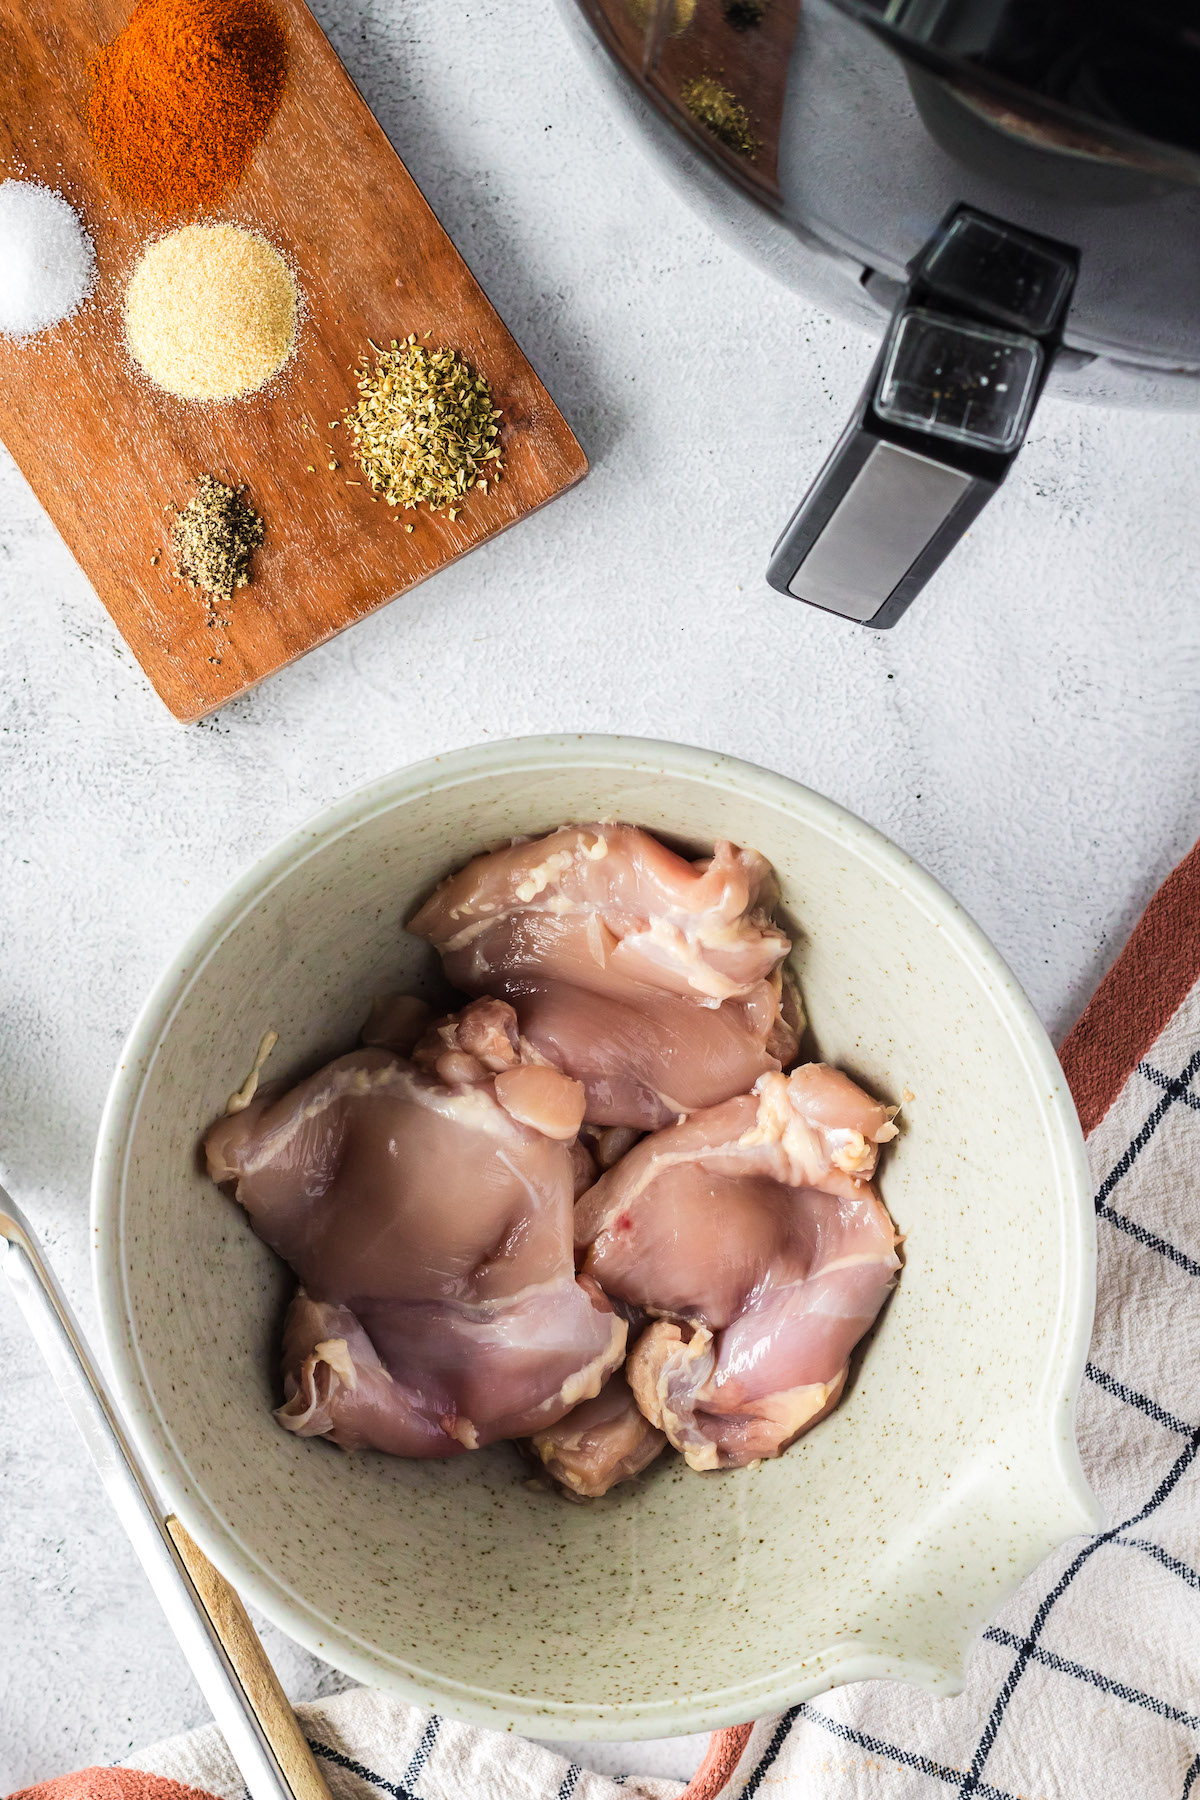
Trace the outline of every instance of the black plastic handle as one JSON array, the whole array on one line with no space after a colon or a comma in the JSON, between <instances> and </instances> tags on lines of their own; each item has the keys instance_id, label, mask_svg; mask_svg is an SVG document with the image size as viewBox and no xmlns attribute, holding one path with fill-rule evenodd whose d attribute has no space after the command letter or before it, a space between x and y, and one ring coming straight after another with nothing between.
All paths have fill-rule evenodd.
<instances>
[{"instance_id":1,"label":"black plastic handle","mask_svg":"<svg viewBox=\"0 0 1200 1800\"><path fill-rule=\"evenodd\" d=\"M1004 479L1022 443L1059 344L1079 261L1074 249L1022 231L967 208L957 208L917 258L866 386L843 435L774 547L767 578L776 590L876 629L893 625Z\"/></svg>"}]
</instances>

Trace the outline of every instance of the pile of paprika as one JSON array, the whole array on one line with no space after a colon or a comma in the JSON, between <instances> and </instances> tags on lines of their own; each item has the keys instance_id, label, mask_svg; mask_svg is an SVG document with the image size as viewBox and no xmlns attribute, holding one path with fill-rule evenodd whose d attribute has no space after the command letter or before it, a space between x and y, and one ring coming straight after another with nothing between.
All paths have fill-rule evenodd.
<instances>
[{"instance_id":1,"label":"pile of paprika","mask_svg":"<svg viewBox=\"0 0 1200 1800\"><path fill-rule=\"evenodd\" d=\"M97 156L112 186L125 198L168 219L192 216L211 206L240 177L279 104L287 73L288 45L285 25L266 0L141 0L123 30L92 62L87 121Z\"/></svg>"}]
</instances>

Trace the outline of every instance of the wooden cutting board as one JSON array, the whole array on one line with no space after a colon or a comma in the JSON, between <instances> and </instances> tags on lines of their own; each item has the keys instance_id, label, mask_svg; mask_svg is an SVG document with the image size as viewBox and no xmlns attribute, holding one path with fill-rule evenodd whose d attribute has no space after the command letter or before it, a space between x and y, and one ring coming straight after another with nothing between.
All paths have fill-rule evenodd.
<instances>
[{"instance_id":1,"label":"wooden cutting board","mask_svg":"<svg viewBox=\"0 0 1200 1800\"><path fill-rule=\"evenodd\" d=\"M123 28L133 0L0 0L0 176L35 177L62 191L80 211L95 243L99 269L97 291L76 317L23 344L0 336L0 434L163 700L184 721L209 712L542 505L586 473L586 459L564 420L432 213L302 0L274 0L291 35L289 80L283 99L243 179L208 216L254 227L286 255L296 274L305 305L296 356L282 376L261 394L213 408L191 406L157 391L127 360L120 327L123 290L143 245L166 227L113 195L93 161L84 116L90 59ZM458 350L485 375L502 415L503 479L470 497L456 520L374 504L347 449L331 474L326 446L346 436L328 428L356 398L351 368L371 340L385 344L412 332ZM172 509L184 504L204 472L244 483L267 528L250 583L220 610L229 628L209 625L204 601L172 575L167 535Z\"/></svg>"}]
</instances>

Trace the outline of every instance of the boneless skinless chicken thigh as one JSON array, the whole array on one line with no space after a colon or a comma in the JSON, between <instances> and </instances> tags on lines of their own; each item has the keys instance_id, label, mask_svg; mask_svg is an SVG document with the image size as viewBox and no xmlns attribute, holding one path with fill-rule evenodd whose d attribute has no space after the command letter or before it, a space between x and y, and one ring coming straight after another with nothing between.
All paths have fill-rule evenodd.
<instances>
[{"instance_id":1,"label":"boneless skinless chicken thigh","mask_svg":"<svg viewBox=\"0 0 1200 1800\"><path fill-rule=\"evenodd\" d=\"M689 862L638 828L620 824L570 827L478 857L441 885L411 921L409 929L436 945L451 983L468 993L498 996L515 1007L523 1036L547 1060L584 1083L587 1121L597 1126L657 1129L683 1113L747 1092L759 1075L785 1066L796 1056L797 1036L781 969L791 943L770 917L778 896L774 875L764 857L722 840L709 858Z\"/></svg>"},{"instance_id":2,"label":"boneless skinless chicken thigh","mask_svg":"<svg viewBox=\"0 0 1200 1800\"><path fill-rule=\"evenodd\" d=\"M326 1435L347 1449L368 1446L407 1456L447 1456L503 1438L525 1437L597 1393L624 1355L627 1327L589 1277L576 1278L572 1250L572 1214L583 1098L579 1085L551 1068L523 1063L512 1009L485 999L431 1032L410 1058L373 1046L342 1057L283 1095L263 1094L210 1129L206 1142L209 1173L234 1188L256 1231L289 1263L301 1284L285 1325L283 1425L303 1435Z\"/></svg>"},{"instance_id":3,"label":"boneless skinless chicken thigh","mask_svg":"<svg viewBox=\"0 0 1200 1800\"><path fill-rule=\"evenodd\" d=\"M814 1063L792 1070L802 1016L782 964L791 943L774 922L775 876L761 855L719 841L710 857L690 862L633 826L573 826L478 857L437 889L409 926L437 947L451 982L477 999L433 1025L423 1003L399 996L378 1006L364 1032L364 1045L286 1092L266 1090L211 1128L205 1144L212 1177L232 1187L257 1232L289 1263L301 1283L284 1325L282 1425L297 1433L408 1456L452 1456L504 1438L522 1439L566 1493L594 1497L643 1470L670 1442L695 1469L729 1468L779 1453L839 1400L851 1350L875 1319L898 1269L893 1225L871 1184L879 1147L895 1134L890 1112L838 1071Z\"/></svg>"},{"instance_id":4,"label":"boneless skinless chicken thigh","mask_svg":"<svg viewBox=\"0 0 1200 1800\"><path fill-rule=\"evenodd\" d=\"M751 1094L705 1109L643 1140L583 1195L576 1209L576 1234L585 1269L611 1296L653 1314L655 1322L637 1339L626 1366L627 1381L644 1414L697 1469L729 1467L776 1455L836 1404L847 1376L849 1354L878 1314L899 1266L892 1220L871 1186L878 1146L896 1133L888 1112L836 1069L809 1063L789 1075L764 1075Z\"/></svg>"}]
</instances>

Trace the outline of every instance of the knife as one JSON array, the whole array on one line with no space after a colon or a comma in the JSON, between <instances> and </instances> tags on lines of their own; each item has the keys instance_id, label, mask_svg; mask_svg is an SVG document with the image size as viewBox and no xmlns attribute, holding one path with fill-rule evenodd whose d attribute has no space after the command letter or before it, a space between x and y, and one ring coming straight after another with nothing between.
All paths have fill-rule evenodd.
<instances>
[{"instance_id":1,"label":"knife","mask_svg":"<svg viewBox=\"0 0 1200 1800\"><path fill-rule=\"evenodd\" d=\"M201 1552L176 1516L163 1509L109 1397L69 1307L24 1215L0 1186L0 1265L90 1454L109 1497L253 1800L330 1800L329 1790L263 1647L235 1591Z\"/></svg>"}]
</instances>

